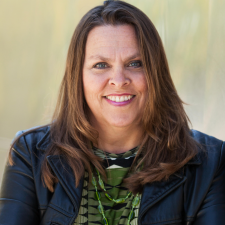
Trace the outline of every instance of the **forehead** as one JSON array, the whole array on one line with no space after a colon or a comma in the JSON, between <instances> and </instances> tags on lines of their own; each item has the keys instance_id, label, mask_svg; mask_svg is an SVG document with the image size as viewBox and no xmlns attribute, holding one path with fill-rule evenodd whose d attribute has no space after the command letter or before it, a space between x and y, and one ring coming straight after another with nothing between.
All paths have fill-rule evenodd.
<instances>
[{"instance_id":1,"label":"forehead","mask_svg":"<svg viewBox=\"0 0 225 225\"><path fill-rule=\"evenodd\" d=\"M104 26L106 25L102 26L99 26L92 29L88 35L86 46L86 56L89 56L94 55L100 53L107 54L107 52L111 54L116 51L129 52L133 54L139 52L138 43L134 27L130 25L115 25L117 26L110 25Z\"/></svg>"}]
</instances>

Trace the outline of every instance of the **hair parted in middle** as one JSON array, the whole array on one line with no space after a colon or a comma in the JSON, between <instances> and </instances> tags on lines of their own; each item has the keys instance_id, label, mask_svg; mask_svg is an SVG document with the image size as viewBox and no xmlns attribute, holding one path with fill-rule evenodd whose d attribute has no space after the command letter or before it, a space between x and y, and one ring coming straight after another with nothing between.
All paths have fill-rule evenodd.
<instances>
[{"instance_id":1,"label":"hair parted in middle","mask_svg":"<svg viewBox=\"0 0 225 225\"><path fill-rule=\"evenodd\" d=\"M51 125L51 145L46 154L42 167L42 177L45 185L52 191L57 180L56 176L51 171L46 158L49 155L55 155L60 154L64 156L72 169L76 179L76 186L78 186L80 180L84 174L84 171L87 170L91 179L91 165L94 165L103 176L106 177L104 169L102 166L102 160L91 151L91 142L97 146L98 133L91 125L88 116L88 107L84 97L82 78L82 71L84 62L86 42L89 33L94 27L101 26L115 26L128 24L134 27L139 45L143 67L145 71L148 90L148 94L143 116L142 122L145 135L144 136L136 157L142 156L142 160L137 166L143 165L143 169L139 172L135 172L129 177L124 180L129 190L135 193L142 191L144 184L168 179L171 175L180 169L192 158L197 154L197 146L190 134L190 129L188 124L189 120L184 110L182 101L179 97L176 90L171 77L167 60L161 39L155 27L149 18L139 9L125 2L119 1L105 1L103 5L95 7L85 14L76 28L72 37L68 52L65 74L62 81L57 104Z\"/></svg>"}]
</instances>

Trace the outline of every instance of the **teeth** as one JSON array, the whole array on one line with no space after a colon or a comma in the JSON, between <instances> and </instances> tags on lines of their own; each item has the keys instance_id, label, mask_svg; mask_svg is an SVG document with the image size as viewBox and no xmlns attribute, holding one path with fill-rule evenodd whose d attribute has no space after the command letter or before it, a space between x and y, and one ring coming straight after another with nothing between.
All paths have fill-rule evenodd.
<instances>
[{"instance_id":1,"label":"teeth","mask_svg":"<svg viewBox=\"0 0 225 225\"><path fill-rule=\"evenodd\" d=\"M106 98L112 101L118 102L122 102L130 100L133 96L134 98L134 95L130 95L126 96L106 96Z\"/></svg>"}]
</instances>

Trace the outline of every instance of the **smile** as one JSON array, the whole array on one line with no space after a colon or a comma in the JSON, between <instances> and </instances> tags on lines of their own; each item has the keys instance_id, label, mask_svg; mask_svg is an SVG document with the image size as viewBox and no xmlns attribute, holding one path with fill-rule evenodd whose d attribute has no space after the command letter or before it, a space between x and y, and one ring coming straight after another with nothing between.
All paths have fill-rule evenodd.
<instances>
[{"instance_id":1,"label":"smile","mask_svg":"<svg viewBox=\"0 0 225 225\"><path fill-rule=\"evenodd\" d=\"M124 102L128 101L136 96L134 95L124 95L122 96L105 96L106 98L114 102Z\"/></svg>"}]
</instances>

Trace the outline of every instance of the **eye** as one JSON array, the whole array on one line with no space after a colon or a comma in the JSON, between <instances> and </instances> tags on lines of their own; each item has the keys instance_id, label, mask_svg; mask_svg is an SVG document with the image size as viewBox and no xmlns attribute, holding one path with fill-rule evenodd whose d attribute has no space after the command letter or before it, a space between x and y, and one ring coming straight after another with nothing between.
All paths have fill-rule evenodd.
<instances>
[{"instance_id":1,"label":"eye","mask_svg":"<svg viewBox=\"0 0 225 225\"><path fill-rule=\"evenodd\" d=\"M138 68L142 66L142 62L140 61L134 61L132 62L127 66L131 67Z\"/></svg>"},{"instance_id":2,"label":"eye","mask_svg":"<svg viewBox=\"0 0 225 225\"><path fill-rule=\"evenodd\" d=\"M98 63L94 65L94 68L101 69L107 68L107 64L105 63Z\"/></svg>"}]
</instances>

